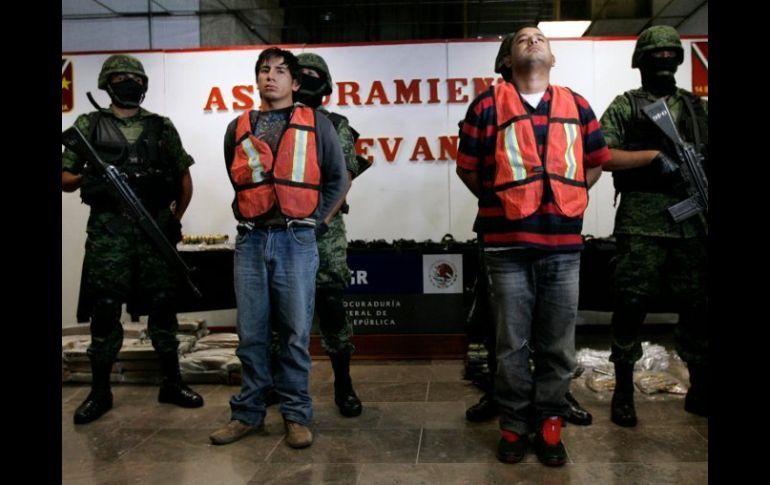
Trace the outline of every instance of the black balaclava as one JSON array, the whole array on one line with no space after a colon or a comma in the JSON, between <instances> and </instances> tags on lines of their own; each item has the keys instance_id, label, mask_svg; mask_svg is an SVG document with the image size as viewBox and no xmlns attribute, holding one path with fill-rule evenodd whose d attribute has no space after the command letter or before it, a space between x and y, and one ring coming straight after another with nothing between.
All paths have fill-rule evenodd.
<instances>
[{"instance_id":1,"label":"black balaclava","mask_svg":"<svg viewBox=\"0 0 770 485\"><path fill-rule=\"evenodd\" d=\"M109 83L107 90L113 103L117 106L125 109L138 107L143 100L146 90L146 86L132 79L128 78L119 82Z\"/></svg>"},{"instance_id":2,"label":"black balaclava","mask_svg":"<svg viewBox=\"0 0 770 485\"><path fill-rule=\"evenodd\" d=\"M679 56L654 58L650 53L645 53L640 62L640 68L642 80L642 86L653 94L660 96L670 95L676 93L676 84L674 75L680 62Z\"/></svg>"},{"instance_id":3,"label":"black balaclava","mask_svg":"<svg viewBox=\"0 0 770 485\"><path fill-rule=\"evenodd\" d=\"M306 75L303 75L300 87L296 95L297 101L313 108L317 108L322 104L323 98L323 93L327 86L327 82L322 73L322 77L318 78Z\"/></svg>"}]
</instances>

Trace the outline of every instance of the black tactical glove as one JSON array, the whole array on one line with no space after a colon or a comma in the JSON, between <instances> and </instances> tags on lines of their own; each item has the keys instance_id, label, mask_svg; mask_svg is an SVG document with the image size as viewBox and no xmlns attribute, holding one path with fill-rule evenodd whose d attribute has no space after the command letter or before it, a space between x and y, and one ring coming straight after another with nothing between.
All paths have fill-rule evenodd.
<instances>
[{"instance_id":1,"label":"black tactical glove","mask_svg":"<svg viewBox=\"0 0 770 485\"><path fill-rule=\"evenodd\" d=\"M657 156L652 161L650 165L655 172L661 179L664 183L671 187L675 187L683 181L679 166L677 162L663 152L659 152Z\"/></svg>"},{"instance_id":2,"label":"black tactical glove","mask_svg":"<svg viewBox=\"0 0 770 485\"><path fill-rule=\"evenodd\" d=\"M181 221L177 220L176 217L171 216L164 229L164 234L171 244L175 245L182 240L182 226Z\"/></svg>"},{"instance_id":3,"label":"black tactical glove","mask_svg":"<svg viewBox=\"0 0 770 485\"><path fill-rule=\"evenodd\" d=\"M651 161L650 166L660 175L667 178L674 173L678 171L679 167L677 163L667 155L663 152L659 152L653 160Z\"/></svg>"},{"instance_id":4,"label":"black tactical glove","mask_svg":"<svg viewBox=\"0 0 770 485\"><path fill-rule=\"evenodd\" d=\"M80 188L81 198L85 203L93 205L99 205L111 202L110 195L110 188L101 172L88 162L83 168Z\"/></svg>"}]
</instances>

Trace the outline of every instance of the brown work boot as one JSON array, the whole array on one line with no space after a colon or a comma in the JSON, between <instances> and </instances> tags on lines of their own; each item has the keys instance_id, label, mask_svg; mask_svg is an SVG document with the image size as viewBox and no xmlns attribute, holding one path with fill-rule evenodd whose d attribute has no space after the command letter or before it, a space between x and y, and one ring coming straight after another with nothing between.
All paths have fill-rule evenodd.
<instances>
[{"instance_id":1,"label":"brown work boot","mask_svg":"<svg viewBox=\"0 0 770 485\"><path fill-rule=\"evenodd\" d=\"M257 425L250 425L236 419L233 419L225 426L211 433L210 438L211 442L216 445L222 445L231 443L240 439L249 434L261 431L264 427L264 422L261 422Z\"/></svg>"},{"instance_id":2,"label":"brown work boot","mask_svg":"<svg viewBox=\"0 0 770 485\"><path fill-rule=\"evenodd\" d=\"M286 420L284 421L286 433L286 442L290 447L299 449L300 448L305 448L311 445L313 441L313 435L311 431L308 427L296 422Z\"/></svg>"}]
</instances>

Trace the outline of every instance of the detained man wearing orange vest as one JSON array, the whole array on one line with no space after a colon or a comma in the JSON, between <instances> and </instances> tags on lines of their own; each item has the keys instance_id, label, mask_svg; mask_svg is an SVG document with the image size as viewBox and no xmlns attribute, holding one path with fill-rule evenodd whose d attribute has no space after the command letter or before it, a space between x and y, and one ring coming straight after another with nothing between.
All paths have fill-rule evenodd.
<instances>
[{"instance_id":1,"label":"detained man wearing orange vest","mask_svg":"<svg viewBox=\"0 0 770 485\"><path fill-rule=\"evenodd\" d=\"M273 387L278 395L286 432L286 443L295 449L312 445L313 436L309 426L312 420L312 403L308 390L310 365L309 337L313 316L316 274L319 263L316 239L342 204L348 185L344 156L332 122L309 107L292 101L292 96L299 88L301 75L298 60L291 52L270 47L260 54L254 69L261 100L259 111L245 112L229 124L224 139L225 165L236 195L231 207L238 222L234 261L234 281L237 306L238 356L242 365L242 384L240 393L230 398L231 422L209 436L213 444L227 444L264 428L266 390ZM269 354L272 329L278 333L280 350L271 370Z\"/></svg>"},{"instance_id":2,"label":"detained man wearing orange vest","mask_svg":"<svg viewBox=\"0 0 770 485\"><path fill-rule=\"evenodd\" d=\"M565 398L576 362L574 337L578 300L582 220L587 203L587 188L600 177L601 166L610 157L595 115L586 100L568 88L550 84L550 72L555 63L548 39L537 27L523 27L514 34L509 55L503 60L511 70L511 81L494 85L472 101L461 129L457 168L458 176L479 200L474 229L484 250L484 261L488 269L491 303L495 317L497 365L494 394L500 410L501 437L496 456L504 463L518 463L525 455L531 440L538 459L547 466L562 466L567 457L559 432L570 410ZM530 368L530 356L534 363L534 372Z\"/></svg>"}]
</instances>

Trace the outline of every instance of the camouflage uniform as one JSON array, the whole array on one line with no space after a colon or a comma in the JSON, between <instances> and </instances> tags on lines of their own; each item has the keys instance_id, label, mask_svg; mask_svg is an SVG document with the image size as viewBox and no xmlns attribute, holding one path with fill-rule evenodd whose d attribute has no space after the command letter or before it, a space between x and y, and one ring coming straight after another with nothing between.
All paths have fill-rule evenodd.
<instances>
[{"instance_id":1,"label":"camouflage uniform","mask_svg":"<svg viewBox=\"0 0 770 485\"><path fill-rule=\"evenodd\" d=\"M643 355L638 333L652 299L665 295L677 307L680 317L676 332L676 349L682 359L691 364L708 364L708 342L706 334L708 257L706 236L701 218L696 216L676 224L667 211L669 207L685 197L653 172L650 166L639 168L617 171L613 173L620 200L615 219L614 233L618 246L618 255L614 272L614 287L617 293L616 310L613 320L613 341L611 361L632 364ZM616 97L601 118L602 131L609 147L626 150L658 149L665 152L666 138L656 127L648 126L649 136L639 136L644 122L634 114L631 100L652 103L658 98L643 87ZM708 135L707 103L698 101L691 93L677 88L675 93L666 97L666 103L684 140L693 144L694 125L698 127L701 140L707 145ZM652 27L640 35L632 66L637 67L642 54L649 50L679 44L678 36L672 28ZM693 114L688 114L687 100L695 107Z\"/></svg>"},{"instance_id":2,"label":"camouflage uniform","mask_svg":"<svg viewBox=\"0 0 770 485\"><path fill-rule=\"evenodd\" d=\"M322 340L322 346L329 355L334 375L334 388L335 402L343 416L352 417L360 415L362 411L362 403L354 391L350 374L350 365L351 355L355 348L352 341L353 329L347 317L343 302L343 292L350 282L350 271L347 264L347 238L342 214L348 210L345 202L342 208L332 218L328 224L328 230L317 238L319 257L319 268L316 279L315 311L318 316ZM304 53L297 56L301 68L313 70L318 76L304 74L300 88L297 94L297 100L313 107L331 121L337 132L345 158L347 169L353 179L359 174L359 166L356 158L354 130L350 127L345 117L325 110L322 105L322 97L332 93L332 79L327 65L323 58L314 53Z\"/></svg>"},{"instance_id":3,"label":"camouflage uniform","mask_svg":"<svg viewBox=\"0 0 770 485\"><path fill-rule=\"evenodd\" d=\"M348 244L342 211L338 211L328 225L328 231L318 238L319 268L316 279L317 294L317 300L322 304L323 290L328 289L335 290L344 290L350 283L350 270L347 264L347 248ZM318 306L320 329L322 336L322 347L328 352L353 352L355 348L352 342L353 328L345 314L337 315L332 318L325 318L323 306ZM352 133L347 120L343 119L336 127L345 158L348 170L354 178L358 173L358 167ZM327 116L329 112L320 106L317 111Z\"/></svg>"},{"instance_id":4,"label":"camouflage uniform","mask_svg":"<svg viewBox=\"0 0 770 485\"><path fill-rule=\"evenodd\" d=\"M159 254L140 229L122 214L116 203L92 203L88 223L82 284L90 307L92 342L87 352L93 363L99 366L112 365L122 344L123 332L120 323L120 303L135 298L149 310L148 331L153 344L159 354L176 353L178 345L176 338L177 322L174 306L175 292L178 282L175 272ZM94 122L96 115L115 124L130 145L135 143L148 124L163 126L159 140L166 167L159 166L160 173L174 171L168 177L178 182L181 174L195 162L184 150L179 135L170 120L139 108L139 112L131 118L117 118L109 108L79 116L74 124L87 136L96 137ZM137 194L173 245L181 239L181 225L173 216L169 207L148 202L150 189L144 192L135 188ZM85 166L76 154L68 149L62 155L62 171L84 175L80 197L87 186L109 198L107 186ZM111 73L136 71L130 66L113 65L111 71L102 70L99 81L100 88L104 88ZM97 147L101 157L109 163L114 154L105 153ZM167 198L172 201L177 194L172 193Z\"/></svg>"}]
</instances>

